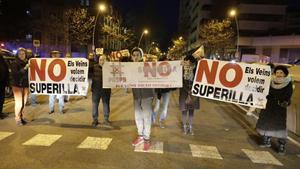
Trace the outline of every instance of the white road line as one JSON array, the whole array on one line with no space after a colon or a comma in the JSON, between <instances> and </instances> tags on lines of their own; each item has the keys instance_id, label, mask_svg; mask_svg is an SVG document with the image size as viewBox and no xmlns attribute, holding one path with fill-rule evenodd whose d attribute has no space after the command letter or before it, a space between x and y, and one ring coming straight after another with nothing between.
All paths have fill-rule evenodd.
<instances>
[{"instance_id":1,"label":"white road line","mask_svg":"<svg viewBox=\"0 0 300 169\"><path fill-rule=\"evenodd\" d=\"M110 144L112 140L112 138L104 138L92 137L88 137L76 148L91 149L96 149L103 150L107 150L107 149Z\"/></svg>"},{"instance_id":2,"label":"white road line","mask_svg":"<svg viewBox=\"0 0 300 169\"><path fill-rule=\"evenodd\" d=\"M0 141L13 134L15 133L13 132L0 132Z\"/></svg>"},{"instance_id":3,"label":"white road line","mask_svg":"<svg viewBox=\"0 0 300 169\"><path fill-rule=\"evenodd\" d=\"M217 148L214 146L195 145L190 144L190 147L192 154L193 157L208 158L215 159L223 159L219 153Z\"/></svg>"},{"instance_id":4,"label":"white road line","mask_svg":"<svg viewBox=\"0 0 300 169\"><path fill-rule=\"evenodd\" d=\"M254 151L246 149L242 149L242 150L250 159L253 163L269 164L283 166L283 164L279 161L270 153L266 151Z\"/></svg>"},{"instance_id":5,"label":"white road line","mask_svg":"<svg viewBox=\"0 0 300 169\"><path fill-rule=\"evenodd\" d=\"M300 147L300 143L294 139L288 136L287 139L296 145ZM247 112L247 110L241 106L237 104L233 104L235 105L244 111ZM252 115L257 121L259 117L257 115L253 114Z\"/></svg>"},{"instance_id":6,"label":"white road line","mask_svg":"<svg viewBox=\"0 0 300 169\"><path fill-rule=\"evenodd\" d=\"M22 144L25 145L42 146L50 146L55 142L61 137L62 137L62 135L58 135L46 134L38 134L32 138L24 143Z\"/></svg>"},{"instance_id":7,"label":"white road line","mask_svg":"<svg viewBox=\"0 0 300 169\"><path fill-rule=\"evenodd\" d=\"M149 150L148 151L144 151L143 148L144 144L141 144L135 147L134 151L137 152L143 152L152 153L163 154L163 142L151 142L151 145Z\"/></svg>"}]
</instances>

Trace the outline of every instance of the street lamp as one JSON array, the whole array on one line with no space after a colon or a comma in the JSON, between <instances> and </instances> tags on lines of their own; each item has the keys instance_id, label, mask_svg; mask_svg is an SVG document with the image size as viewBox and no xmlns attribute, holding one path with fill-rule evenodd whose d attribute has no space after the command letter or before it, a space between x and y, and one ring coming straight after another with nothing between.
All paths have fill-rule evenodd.
<instances>
[{"instance_id":1,"label":"street lamp","mask_svg":"<svg viewBox=\"0 0 300 169\"><path fill-rule=\"evenodd\" d=\"M229 13L230 17L234 17L235 18L237 33L237 40L236 53L236 57L239 56L239 27L237 17L237 13L235 9L233 9L229 11Z\"/></svg>"},{"instance_id":2,"label":"street lamp","mask_svg":"<svg viewBox=\"0 0 300 169\"><path fill-rule=\"evenodd\" d=\"M143 35L146 34L147 35L149 33L147 29L145 29L141 35L139 40L138 47L139 48Z\"/></svg>"},{"instance_id":3,"label":"street lamp","mask_svg":"<svg viewBox=\"0 0 300 169\"><path fill-rule=\"evenodd\" d=\"M106 10L106 5L104 4L100 4L98 10L97 17L96 15L95 23L93 29L92 44L93 42L92 46L92 50L95 51L95 32L96 26L98 19L98 18L100 14L100 13L104 13Z\"/></svg>"}]
</instances>

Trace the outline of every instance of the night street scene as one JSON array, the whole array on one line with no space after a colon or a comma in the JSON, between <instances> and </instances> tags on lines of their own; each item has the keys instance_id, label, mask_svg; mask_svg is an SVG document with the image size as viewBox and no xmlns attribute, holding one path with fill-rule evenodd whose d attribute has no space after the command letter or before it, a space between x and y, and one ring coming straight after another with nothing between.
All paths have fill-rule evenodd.
<instances>
[{"instance_id":1,"label":"night street scene","mask_svg":"<svg viewBox=\"0 0 300 169\"><path fill-rule=\"evenodd\" d=\"M0 169L300 169L300 0L0 0Z\"/></svg>"}]
</instances>

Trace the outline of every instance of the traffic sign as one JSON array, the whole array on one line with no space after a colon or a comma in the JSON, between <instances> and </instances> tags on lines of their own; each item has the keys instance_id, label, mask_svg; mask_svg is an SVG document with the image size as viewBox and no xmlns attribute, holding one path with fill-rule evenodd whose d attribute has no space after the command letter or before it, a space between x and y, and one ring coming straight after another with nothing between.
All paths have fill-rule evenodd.
<instances>
[{"instance_id":1,"label":"traffic sign","mask_svg":"<svg viewBox=\"0 0 300 169\"><path fill-rule=\"evenodd\" d=\"M98 55L102 55L103 53L103 48L96 48L96 54Z\"/></svg>"},{"instance_id":2,"label":"traffic sign","mask_svg":"<svg viewBox=\"0 0 300 169\"><path fill-rule=\"evenodd\" d=\"M36 47L40 47L40 40L33 40L33 46Z\"/></svg>"}]
</instances>

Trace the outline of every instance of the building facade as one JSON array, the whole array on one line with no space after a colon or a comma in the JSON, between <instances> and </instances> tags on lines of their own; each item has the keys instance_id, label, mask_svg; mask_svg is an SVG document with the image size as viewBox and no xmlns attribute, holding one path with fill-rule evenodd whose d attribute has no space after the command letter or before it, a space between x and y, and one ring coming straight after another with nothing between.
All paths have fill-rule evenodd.
<instances>
[{"instance_id":1,"label":"building facade","mask_svg":"<svg viewBox=\"0 0 300 169\"><path fill-rule=\"evenodd\" d=\"M181 0L180 4L179 33L183 35L187 40L187 47L188 51L192 51L201 46L201 42L199 39L198 31L201 25L208 19L224 19L229 17L229 10L236 9L237 13L237 18L239 29L239 37L240 57L244 54L257 54L270 56L273 62L291 62L294 60L300 59L300 44L292 43L287 39L289 38L298 40L299 29L300 24L299 19L300 17L298 9L291 10L287 0L221 0ZM281 43L274 44L271 39L283 42ZM236 28L234 18L233 20L233 28ZM263 43L255 43L263 39Z\"/></svg>"}]
</instances>

